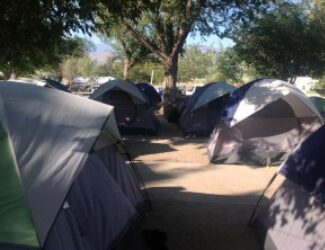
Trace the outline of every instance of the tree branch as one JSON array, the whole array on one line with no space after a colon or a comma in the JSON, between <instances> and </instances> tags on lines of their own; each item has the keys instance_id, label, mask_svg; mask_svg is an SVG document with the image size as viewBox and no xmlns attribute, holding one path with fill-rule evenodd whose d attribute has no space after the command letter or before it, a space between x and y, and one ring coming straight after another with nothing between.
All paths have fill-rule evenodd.
<instances>
[{"instance_id":1,"label":"tree branch","mask_svg":"<svg viewBox=\"0 0 325 250\"><path fill-rule=\"evenodd\" d=\"M136 32L133 28L126 20L122 19L122 22L125 27L130 34L139 42L144 46L146 47L154 53L158 54L163 60L168 60L169 58L170 57L155 45L141 35Z\"/></svg>"},{"instance_id":2,"label":"tree branch","mask_svg":"<svg viewBox=\"0 0 325 250\"><path fill-rule=\"evenodd\" d=\"M184 17L185 19L181 25L180 26L180 30L179 28L178 33L176 41L172 50L171 55L172 57L176 55L182 47L196 19L203 7L207 0L203 0L199 1L198 5L193 10L192 0L188 0L186 4L185 13Z\"/></svg>"}]
</instances>

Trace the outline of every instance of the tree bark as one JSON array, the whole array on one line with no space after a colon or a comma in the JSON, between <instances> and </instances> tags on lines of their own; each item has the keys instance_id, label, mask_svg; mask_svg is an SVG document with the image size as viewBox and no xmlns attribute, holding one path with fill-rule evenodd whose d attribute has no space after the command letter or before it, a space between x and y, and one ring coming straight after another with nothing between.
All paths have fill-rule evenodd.
<instances>
[{"instance_id":1,"label":"tree bark","mask_svg":"<svg viewBox=\"0 0 325 250\"><path fill-rule=\"evenodd\" d=\"M176 55L165 62L164 63L164 76L165 74L164 80L164 84L165 88L176 88L177 82L178 63L178 52Z\"/></svg>"},{"instance_id":2,"label":"tree bark","mask_svg":"<svg viewBox=\"0 0 325 250\"><path fill-rule=\"evenodd\" d=\"M124 80L128 80L129 76L129 74L131 67L131 63L129 59L127 57L124 61L124 67L123 76Z\"/></svg>"},{"instance_id":3,"label":"tree bark","mask_svg":"<svg viewBox=\"0 0 325 250\"><path fill-rule=\"evenodd\" d=\"M8 67L4 68L3 72L4 78L4 80L8 80L14 75L14 71L13 70L9 65Z\"/></svg>"}]
</instances>

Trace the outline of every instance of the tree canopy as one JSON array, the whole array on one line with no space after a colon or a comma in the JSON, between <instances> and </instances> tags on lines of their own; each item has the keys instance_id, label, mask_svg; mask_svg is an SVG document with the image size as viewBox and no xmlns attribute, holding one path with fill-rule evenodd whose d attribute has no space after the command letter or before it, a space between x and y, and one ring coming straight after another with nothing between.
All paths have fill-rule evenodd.
<instances>
[{"instance_id":1,"label":"tree canopy","mask_svg":"<svg viewBox=\"0 0 325 250\"><path fill-rule=\"evenodd\" d=\"M65 1L53 0L17 0L13 1L9 0L0 1L1 14L0 15L0 48L1 52L0 57L0 71L3 71L7 78L13 73L29 71L60 61L61 55L69 52L69 47L76 45L72 40L66 37L71 32L78 30L85 32L89 32L93 25L95 7L96 7L95 1L79 1L69 0Z\"/></svg>"},{"instance_id":2,"label":"tree canopy","mask_svg":"<svg viewBox=\"0 0 325 250\"><path fill-rule=\"evenodd\" d=\"M133 67L138 64L142 64L146 61L157 61L155 56L151 52L148 48L139 43L128 33L123 25L111 23L106 26L106 22L99 24L99 29L101 32L103 40L113 48L115 52L115 58L124 62L123 79L129 79L130 72Z\"/></svg>"},{"instance_id":3,"label":"tree canopy","mask_svg":"<svg viewBox=\"0 0 325 250\"><path fill-rule=\"evenodd\" d=\"M317 6L312 5L312 9L308 6L301 4L296 4L284 2L278 5L252 22L248 25L241 26L238 30L235 30L232 37L236 43L234 48L236 52L241 59L254 66L259 74L265 76L278 78L294 82L295 78L300 75L306 75L319 76L325 71L325 16L319 14Z\"/></svg>"},{"instance_id":4,"label":"tree canopy","mask_svg":"<svg viewBox=\"0 0 325 250\"><path fill-rule=\"evenodd\" d=\"M166 1L156 0L154 1L125 1L121 2L117 5L107 4L108 2L102 1L104 8L109 11L105 15L101 15L104 22L113 22L118 23L123 26L134 39L159 57L164 66L165 84L168 87L175 87L177 81L178 61L180 52L181 53L187 37L192 32L196 32L202 35L214 34L223 35L227 30L228 20L235 20L244 22L255 14L256 10L260 10L263 5L270 1L258 0L253 1L249 0L235 1L237 0L185 0L187 1L174 0Z\"/></svg>"}]
</instances>

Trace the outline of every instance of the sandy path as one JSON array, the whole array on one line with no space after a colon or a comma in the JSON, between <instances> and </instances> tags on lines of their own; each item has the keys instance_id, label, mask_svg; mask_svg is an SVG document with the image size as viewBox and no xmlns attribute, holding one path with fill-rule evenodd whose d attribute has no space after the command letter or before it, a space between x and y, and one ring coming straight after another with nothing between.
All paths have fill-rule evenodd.
<instances>
[{"instance_id":1,"label":"sandy path","mask_svg":"<svg viewBox=\"0 0 325 250\"><path fill-rule=\"evenodd\" d=\"M247 166L231 165L209 165L206 154L207 139L186 139L182 137L176 125L163 122L159 137L128 137L126 143L138 166L145 180L148 192L153 202L153 209L144 220L138 230L134 232L128 240L126 249L144 249L140 234L142 229L157 229L165 231L168 235L168 250L208 250L217 249L222 250L226 249L233 250L249 250L260 249L254 232L246 226L251 212L261 191L274 173L276 168L252 168ZM266 194L265 201L271 195L282 180L279 177Z\"/></svg>"}]
</instances>

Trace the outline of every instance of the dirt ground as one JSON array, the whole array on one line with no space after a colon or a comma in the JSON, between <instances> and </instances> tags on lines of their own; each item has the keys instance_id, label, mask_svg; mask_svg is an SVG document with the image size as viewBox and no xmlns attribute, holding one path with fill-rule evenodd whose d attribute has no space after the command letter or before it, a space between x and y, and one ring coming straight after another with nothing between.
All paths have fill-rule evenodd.
<instances>
[{"instance_id":1,"label":"dirt ground","mask_svg":"<svg viewBox=\"0 0 325 250\"><path fill-rule=\"evenodd\" d=\"M145 181L147 189L153 203L153 210L147 214L145 218L126 240L124 248L128 250L145 250L141 233L142 229L158 229L168 233L168 250L250 250L261 249L255 233L251 228L247 227L247 223L258 198L268 181L276 171L275 167L254 168L242 165L210 165L207 156L207 139L198 138L192 139L183 138L177 125L168 123L161 119L162 124L159 135L155 137L128 137L125 141ZM266 194L263 201L264 205L283 179L278 177Z\"/></svg>"}]
</instances>

